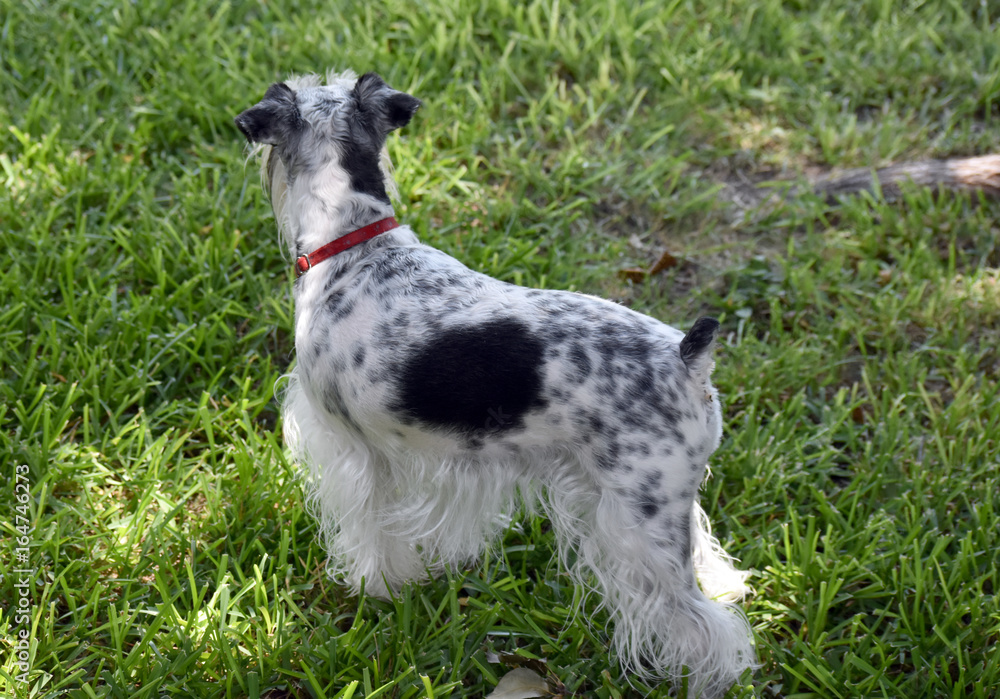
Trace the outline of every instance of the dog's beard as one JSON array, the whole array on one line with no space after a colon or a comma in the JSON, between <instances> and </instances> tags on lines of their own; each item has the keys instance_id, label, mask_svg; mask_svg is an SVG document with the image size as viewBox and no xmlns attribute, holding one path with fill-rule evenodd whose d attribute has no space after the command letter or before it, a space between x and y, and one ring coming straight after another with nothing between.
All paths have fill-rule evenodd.
<instances>
[{"instance_id":1,"label":"dog's beard","mask_svg":"<svg viewBox=\"0 0 1000 699\"><path fill-rule=\"evenodd\" d=\"M286 215L287 210L288 186L287 174L284 164L273 148L268 145L261 145L252 152L251 157L259 153L261 158L261 178L264 191L267 192L276 221L279 234L284 247L294 257L296 248L291 229L290 223Z\"/></svg>"}]
</instances>

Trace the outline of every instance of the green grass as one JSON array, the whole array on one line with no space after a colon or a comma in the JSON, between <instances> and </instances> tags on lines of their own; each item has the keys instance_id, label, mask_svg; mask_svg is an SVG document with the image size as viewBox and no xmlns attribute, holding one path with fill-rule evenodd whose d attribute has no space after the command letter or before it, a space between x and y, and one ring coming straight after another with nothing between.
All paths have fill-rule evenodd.
<instances>
[{"instance_id":1,"label":"green grass","mask_svg":"<svg viewBox=\"0 0 1000 699\"><path fill-rule=\"evenodd\" d=\"M608 657L605 621L552 561L553 539L544 520L525 520L506 536L502 556L385 602L352 599L323 575L324 555L283 449L273 388L293 359L289 268L276 242L274 221L232 119L280 76L334 66L373 69L425 101L415 121L390 142L402 197L398 213L428 241L493 276L528 285L603 294L683 328L704 313L724 322L715 380L724 397L726 435L702 499L721 539L752 573L756 594L746 602L764 667L732 690L732 697L990 697L1000 685L1000 349L1000 204L915 190L893 205L864 196L831 208L809 200L764 215L734 216L719 197L721 183L738 176L777 175L991 151L1000 113L1000 15L990 2L572 2L564 0L325 3L0 0L0 374L0 629L0 696L36 697L482 697L508 669L493 652L543 658L571 694L605 698L646 696ZM30 524L30 627L17 621L18 506ZM650 265L667 248L682 261L675 269L632 286L617 274L621 268ZM16 633L31 629L29 682L17 683ZM24 507L16 483L31 485Z\"/></svg>"}]
</instances>

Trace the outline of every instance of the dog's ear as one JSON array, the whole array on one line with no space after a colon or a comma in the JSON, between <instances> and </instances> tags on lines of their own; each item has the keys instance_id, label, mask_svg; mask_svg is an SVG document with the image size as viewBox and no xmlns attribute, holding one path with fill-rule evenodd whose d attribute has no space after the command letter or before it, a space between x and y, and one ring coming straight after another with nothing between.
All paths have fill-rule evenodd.
<instances>
[{"instance_id":1,"label":"dog's ear","mask_svg":"<svg viewBox=\"0 0 1000 699\"><path fill-rule=\"evenodd\" d=\"M377 129L383 137L390 132L407 124L421 105L420 100L408 94L395 90L388 86L380 76L370 71L357 80L352 94L356 101L359 116L363 117L367 124Z\"/></svg>"},{"instance_id":2,"label":"dog's ear","mask_svg":"<svg viewBox=\"0 0 1000 699\"><path fill-rule=\"evenodd\" d=\"M697 320L681 341L679 348L681 359L693 374L696 380L708 380L714 362L713 357L714 342L720 325L717 320L707 317L702 317Z\"/></svg>"},{"instance_id":3,"label":"dog's ear","mask_svg":"<svg viewBox=\"0 0 1000 699\"><path fill-rule=\"evenodd\" d=\"M250 143L263 143L274 146L285 140L292 131L298 128L301 118L295 99L295 93L284 83L275 83L269 87L262 101L238 115L235 119L235 123Z\"/></svg>"}]
</instances>

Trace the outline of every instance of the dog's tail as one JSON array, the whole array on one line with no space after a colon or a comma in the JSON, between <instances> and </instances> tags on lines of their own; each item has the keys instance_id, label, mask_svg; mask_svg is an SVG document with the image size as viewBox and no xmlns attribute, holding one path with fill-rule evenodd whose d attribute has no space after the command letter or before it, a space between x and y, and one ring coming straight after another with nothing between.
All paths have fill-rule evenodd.
<instances>
[{"instance_id":1,"label":"dog's tail","mask_svg":"<svg viewBox=\"0 0 1000 699\"><path fill-rule=\"evenodd\" d=\"M713 353L715 339L720 325L718 321L709 317L701 317L694 324L681 341L679 348L681 358L697 382L707 381L714 366Z\"/></svg>"}]
</instances>

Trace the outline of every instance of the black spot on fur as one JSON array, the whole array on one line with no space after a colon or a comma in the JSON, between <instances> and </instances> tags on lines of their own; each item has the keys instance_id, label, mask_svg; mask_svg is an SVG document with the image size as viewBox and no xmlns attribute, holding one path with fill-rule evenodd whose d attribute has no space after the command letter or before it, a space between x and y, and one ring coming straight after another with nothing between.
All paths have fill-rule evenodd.
<instances>
[{"instance_id":1,"label":"black spot on fur","mask_svg":"<svg viewBox=\"0 0 1000 699\"><path fill-rule=\"evenodd\" d=\"M682 558L682 562L685 566L690 562L692 551L692 542L690 528L690 517L682 515L677 523L677 536Z\"/></svg>"},{"instance_id":2,"label":"black spot on fur","mask_svg":"<svg viewBox=\"0 0 1000 699\"><path fill-rule=\"evenodd\" d=\"M648 443L642 442L637 443L631 443L626 446L626 454L631 455L636 455L642 458L647 458L652 454Z\"/></svg>"},{"instance_id":3,"label":"black spot on fur","mask_svg":"<svg viewBox=\"0 0 1000 699\"><path fill-rule=\"evenodd\" d=\"M364 363L366 354L366 350L363 345L356 348L352 358L355 369L359 369Z\"/></svg>"},{"instance_id":4,"label":"black spot on fur","mask_svg":"<svg viewBox=\"0 0 1000 699\"><path fill-rule=\"evenodd\" d=\"M526 414L547 404L541 396L542 384L540 367L545 345L516 319L501 319L481 325L454 327L442 331L426 345L415 349L400 372L399 397L392 409L427 425L476 433L497 433L522 428Z\"/></svg>"},{"instance_id":5,"label":"black spot on fur","mask_svg":"<svg viewBox=\"0 0 1000 699\"><path fill-rule=\"evenodd\" d=\"M621 448L617 441L612 441L606 447L595 454L596 462L598 468L604 471L612 471L624 468L627 471L632 468L625 462L620 459Z\"/></svg>"},{"instance_id":6,"label":"black spot on fur","mask_svg":"<svg viewBox=\"0 0 1000 699\"><path fill-rule=\"evenodd\" d=\"M569 359L576 368L575 380L582 382L589 376L592 370L592 364L586 351L581 344L577 343L571 347L569 354Z\"/></svg>"},{"instance_id":7,"label":"black spot on fur","mask_svg":"<svg viewBox=\"0 0 1000 699\"><path fill-rule=\"evenodd\" d=\"M643 517L647 519L653 518L659 511L660 507L656 500L650 497L641 496L638 501Z\"/></svg>"},{"instance_id":8,"label":"black spot on fur","mask_svg":"<svg viewBox=\"0 0 1000 699\"><path fill-rule=\"evenodd\" d=\"M675 427L670 427L668 434L670 434L678 447L682 447L686 444L687 438L686 434L680 430Z\"/></svg>"},{"instance_id":9,"label":"black spot on fur","mask_svg":"<svg viewBox=\"0 0 1000 699\"><path fill-rule=\"evenodd\" d=\"M606 426L603 420L596 414L591 414L587 419L587 424L591 431L599 435L603 434L606 430Z\"/></svg>"},{"instance_id":10,"label":"black spot on fur","mask_svg":"<svg viewBox=\"0 0 1000 699\"><path fill-rule=\"evenodd\" d=\"M483 449L485 445L483 438L480 436L476 436L466 440L465 446L467 450L474 451L479 451Z\"/></svg>"},{"instance_id":11,"label":"black spot on fur","mask_svg":"<svg viewBox=\"0 0 1000 699\"><path fill-rule=\"evenodd\" d=\"M350 268L350 266L333 265L327 268L327 276L324 288L324 292L328 293L338 284L345 274ZM306 251L302 251L298 254L305 254ZM298 278L295 282L298 283Z\"/></svg>"},{"instance_id":12,"label":"black spot on fur","mask_svg":"<svg viewBox=\"0 0 1000 699\"><path fill-rule=\"evenodd\" d=\"M330 413L338 417L351 429L358 433L361 433L361 428L353 418L343 398L339 389L336 385L331 384L323 393L323 397L324 405Z\"/></svg>"},{"instance_id":13,"label":"black spot on fur","mask_svg":"<svg viewBox=\"0 0 1000 699\"><path fill-rule=\"evenodd\" d=\"M662 472L653 472L645 475L642 480L640 487L635 499L637 505L643 517L649 519L655 517L659 512L662 506L666 504L665 498L657 497L657 492L662 479Z\"/></svg>"},{"instance_id":14,"label":"black spot on fur","mask_svg":"<svg viewBox=\"0 0 1000 699\"><path fill-rule=\"evenodd\" d=\"M372 277L374 282L381 286L385 286L390 281L404 272L404 267L396 263L395 256L389 256L382 259L374 268Z\"/></svg>"},{"instance_id":15,"label":"black spot on fur","mask_svg":"<svg viewBox=\"0 0 1000 699\"><path fill-rule=\"evenodd\" d=\"M337 291L332 293L327 297L326 304L326 309L335 323L343 320L353 312L354 308L354 304L343 291Z\"/></svg>"},{"instance_id":16,"label":"black spot on fur","mask_svg":"<svg viewBox=\"0 0 1000 699\"><path fill-rule=\"evenodd\" d=\"M363 137L359 140L352 138L341 143L342 159L341 165L348 174L350 179L352 189L360 193L367 194L386 204L391 203L386 190L384 178L379 165L380 151L383 144Z\"/></svg>"},{"instance_id":17,"label":"black spot on fur","mask_svg":"<svg viewBox=\"0 0 1000 699\"><path fill-rule=\"evenodd\" d=\"M659 415L668 426L675 426L680 422L681 416L678 410L670 405L666 405L660 404L658 411Z\"/></svg>"}]
</instances>

